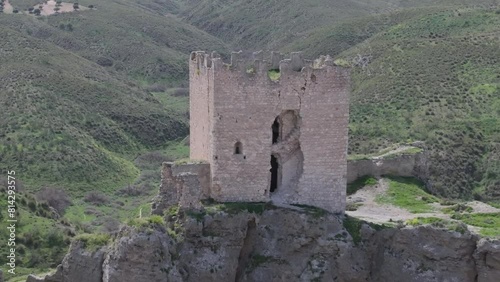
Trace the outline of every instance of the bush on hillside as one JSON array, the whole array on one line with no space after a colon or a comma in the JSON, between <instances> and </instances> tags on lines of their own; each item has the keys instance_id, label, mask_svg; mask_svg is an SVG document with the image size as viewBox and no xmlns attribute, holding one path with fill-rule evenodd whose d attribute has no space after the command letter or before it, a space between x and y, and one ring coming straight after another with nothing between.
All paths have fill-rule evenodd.
<instances>
[{"instance_id":1,"label":"bush on hillside","mask_svg":"<svg viewBox=\"0 0 500 282\"><path fill-rule=\"evenodd\" d=\"M67 207L71 205L71 201L67 193L63 189L51 187L46 187L39 191L36 196L37 201L46 203L50 206L56 210L59 215L63 215Z\"/></svg>"},{"instance_id":2,"label":"bush on hillside","mask_svg":"<svg viewBox=\"0 0 500 282\"><path fill-rule=\"evenodd\" d=\"M109 198L105 195L102 193L98 191L94 191L87 193L84 199L85 202L92 203L92 204L100 206L100 205L104 205L110 202Z\"/></svg>"}]
</instances>

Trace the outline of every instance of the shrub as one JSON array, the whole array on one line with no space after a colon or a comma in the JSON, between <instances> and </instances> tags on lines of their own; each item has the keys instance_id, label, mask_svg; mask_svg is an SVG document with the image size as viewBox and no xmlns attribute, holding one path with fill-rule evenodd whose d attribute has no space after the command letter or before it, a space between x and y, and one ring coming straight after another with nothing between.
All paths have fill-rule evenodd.
<instances>
[{"instance_id":1,"label":"shrub","mask_svg":"<svg viewBox=\"0 0 500 282\"><path fill-rule=\"evenodd\" d=\"M32 212L36 211L37 207L37 206L36 202L32 201L31 201L29 202L28 203L28 207Z\"/></svg>"},{"instance_id":2,"label":"shrub","mask_svg":"<svg viewBox=\"0 0 500 282\"><path fill-rule=\"evenodd\" d=\"M120 226L120 222L116 219L111 217L106 217L104 220L103 228L105 232L112 233L118 231Z\"/></svg>"},{"instance_id":3,"label":"shrub","mask_svg":"<svg viewBox=\"0 0 500 282\"><path fill-rule=\"evenodd\" d=\"M179 88L175 89L172 93L172 96L178 97L183 96L189 96L189 89L187 88Z\"/></svg>"},{"instance_id":4,"label":"shrub","mask_svg":"<svg viewBox=\"0 0 500 282\"><path fill-rule=\"evenodd\" d=\"M60 246L64 244L64 237L60 230L58 229L53 229L48 233L47 237L46 242L47 240L47 245L52 248Z\"/></svg>"},{"instance_id":5,"label":"shrub","mask_svg":"<svg viewBox=\"0 0 500 282\"><path fill-rule=\"evenodd\" d=\"M111 66L113 65L113 61L111 59L104 57L100 57L98 58L96 63L102 66L107 67Z\"/></svg>"},{"instance_id":6,"label":"shrub","mask_svg":"<svg viewBox=\"0 0 500 282\"><path fill-rule=\"evenodd\" d=\"M84 199L85 202L91 203L98 206L106 204L110 202L109 198L105 195L102 193L98 191L94 191L87 193Z\"/></svg>"},{"instance_id":7,"label":"shrub","mask_svg":"<svg viewBox=\"0 0 500 282\"><path fill-rule=\"evenodd\" d=\"M268 75L271 80L275 81L279 80L279 79L281 75L280 71L278 70L280 69L276 69L274 70L270 70L268 71Z\"/></svg>"},{"instance_id":8,"label":"shrub","mask_svg":"<svg viewBox=\"0 0 500 282\"><path fill-rule=\"evenodd\" d=\"M148 222L152 224L164 225L165 223L163 217L162 217L158 215L153 215L148 218Z\"/></svg>"},{"instance_id":9,"label":"shrub","mask_svg":"<svg viewBox=\"0 0 500 282\"><path fill-rule=\"evenodd\" d=\"M95 251L101 247L107 245L111 238L109 234L102 233L99 233L95 234L82 234L75 237L75 240L81 241L84 245L84 247L88 250Z\"/></svg>"},{"instance_id":10,"label":"shrub","mask_svg":"<svg viewBox=\"0 0 500 282\"><path fill-rule=\"evenodd\" d=\"M119 195L132 196L138 196L142 194L143 194L144 190L139 187L135 185L129 185L119 190L117 194Z\"/></svg>"},{"instance_id":11,"label":"shrub","mask_svg":"<svg viewBox=\"0 0 500 282\"><path fill-rule=\"evenodd\" d=\"M361 241L362 240L360 230L363 223L361 220L348 216L346 216L343 221L343 225L344 227L351 236L355 245L358 245Z\"/></svg>"},{"instance_id":12,"label":"shrub","mask_svg":"<svg viewBox=\"0 0 500 282\"><path fill-rule=\"evenodd\" d=\"M36 194L37 201L48 203L47 204L56 210L59 215L63 215L66 209L71 203L70 199L66 192L63 189L50 187L45 187Z\"/></svg>"}]
</instances>

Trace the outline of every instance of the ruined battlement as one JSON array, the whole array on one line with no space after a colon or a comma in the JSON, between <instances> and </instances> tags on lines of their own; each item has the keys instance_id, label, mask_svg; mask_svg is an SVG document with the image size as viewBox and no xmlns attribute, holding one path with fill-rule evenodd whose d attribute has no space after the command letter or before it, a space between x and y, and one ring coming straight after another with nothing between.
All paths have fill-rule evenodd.
<instances>
[{"instance_id":1,"label":"ruined battlement","mask_svg":"<svg viewBox=\"0 0 500 282\"><path fill-rule=\"evenodd\" d=\"M236 52L232 52L230 62L226 63L222 59L215 51L209 54L203 51L196 51L191 53L190 66L200 74L207 74L210 72L227 72L240 73L244 76L251 78L266 77L270 81L276 83L279 79L274 80L268 77L268 71L275 71L280 73L280 77L288 75L296 76L302 73L309 74L314 70L315 72L322 71L330 71L334 67L342 68L335 65L334 62L330 56L322 56L315 60L308 60L303 58L302 52L292 52L289 58L285 58L284 54L272 51L268 56L268 60L264 59L264 51L255 52L249 57L244 57L242 51Z\"/></svg>"}]
</instances>

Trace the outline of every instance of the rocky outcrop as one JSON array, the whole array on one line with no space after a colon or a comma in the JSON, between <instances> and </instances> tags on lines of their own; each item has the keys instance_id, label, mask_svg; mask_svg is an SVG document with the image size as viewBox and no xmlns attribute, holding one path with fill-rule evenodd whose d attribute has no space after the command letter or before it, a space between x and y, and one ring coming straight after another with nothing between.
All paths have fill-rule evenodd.
<instances>
[{"instance_id":1,"label":"rocky outcrop","mask_svg":"<svg viewBox=\"0 0 500 282\"><path fill-rule=\"evenodd\" d=\"M154 225L139 227L126 227L121 230L111 245L95 252L88 252L76 241L55 275L38 281L74 282L181 281L407 281L423 282L428 281L496 281L500 272L500 241L481 239L468 232L462 233L425 226L413 228L384 228L363 223L354 219L321 213L316 210L299 211L286 209L270 208L258 214L245 211L221 211L213 212L185 211L167 219L166 226Z\"/></svg>"},{"instance_id":2,"label":"rocky outcrop","mask_svg":"<svg viewBox=\"0 0 500 282\"><path fill-rule=\"evenodd\" d=\"M182 281L181 276L172 263L176 259L171 255L175 253L175 246L173 246L173 240L165 233L159 230L150 233L124 229L118 237L116 241L110 249L102 266L103 276L102 281L111 282L136 281Z\"/></svg>"},{"instance_id":3,"label":"rocky outcrop","mask_svg":"<svg viewBox=\"0 0 500 282\"><path fill-rule=\"evenodd\" d=\"M376 281L393 281L396 276L398 281L474 281L477 273L473 256L476 245L476 238L469 233L463 234L435 229L431 227L419 227L421 228L394 230L373 235L375 244L373 253L377 259L373 259L371 280Z\"/></svg>"},{"instance_id":4,"label":"rocky outcrop","mask_svg":"<svg viewBox=\"0 0 500 282\"><path fill-rule=\"evenodd\" d=\"M474 253L474 258L476 262L477 266L478 274L477 282L491 282L498 281L500 276L500 241L493 241L485 239L482 239L478 242L476 251Z\"/></svg>"}]
</instances>

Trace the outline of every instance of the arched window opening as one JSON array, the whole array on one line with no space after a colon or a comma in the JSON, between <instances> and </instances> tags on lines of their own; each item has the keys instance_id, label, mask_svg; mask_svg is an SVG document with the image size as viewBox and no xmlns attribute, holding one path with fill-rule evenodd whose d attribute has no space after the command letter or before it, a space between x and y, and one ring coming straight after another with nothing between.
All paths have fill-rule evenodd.
<instances>
[{"instance_id":1,"label":"arched window opening","mask_svg":"<svg viewBox=\"0 0 500 282\"><path fill-rule=\"evenodd\" d=\"M243 149L242 144L241 142L237 142L234 147L234 154L239 155L243 153Z\"/></svg>"}]
</instances>

